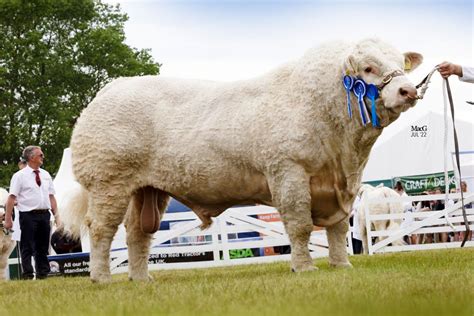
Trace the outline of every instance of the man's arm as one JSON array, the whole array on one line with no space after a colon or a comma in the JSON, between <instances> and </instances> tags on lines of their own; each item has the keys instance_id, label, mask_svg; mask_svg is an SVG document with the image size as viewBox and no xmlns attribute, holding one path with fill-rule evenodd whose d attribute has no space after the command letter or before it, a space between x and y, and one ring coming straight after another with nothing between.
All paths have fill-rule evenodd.
<instances>
[{"instance_id":1,"label":"man's arm","mask_svg":"<svg viewBox=\"0 0 474 316\"><path fill-rule=\"evenodd\" d=\"M57 227L61 227L62 225L62 224L60 220L58 211L57 202L54 195L50 193L49 197L51 206L51 210L55 219L55 222Z\"/></svg>"},{"instance_id":2,"label":"man's arm","mask_svg":"<svg viewBox=\"0 0 474 316\"><path fill-rule=\"evenodd\" d=\"M445 61L438 65L438 70L443 78L447 78L451 75L457 75L458 77L462 77L463 75L463 70L461 65L460 65Z\"/></svg>"},{"instance_id":3,"label":"man's arm","mask_svg":"<svg viewBox=\"0 0 474 316\"><path fill-rule=\"evenodd\" d=\"M15 202L16 200L16 196L12 194L10 194L7 199L5 209L6 209L5 218L5 223L4 225L5 229L11 229L13 226L12 216Z\"/></svg>"},{"instance_id":4,"label":"man's arm","mask_svg":"<svg viewBox=\"0 0 474 316\"><path fill-rule=\"evenodd\" d=\"M459 79L462 81L470 83L474 83L474 67L462 66L462 75Z\"/></svg>"}]
</instances>

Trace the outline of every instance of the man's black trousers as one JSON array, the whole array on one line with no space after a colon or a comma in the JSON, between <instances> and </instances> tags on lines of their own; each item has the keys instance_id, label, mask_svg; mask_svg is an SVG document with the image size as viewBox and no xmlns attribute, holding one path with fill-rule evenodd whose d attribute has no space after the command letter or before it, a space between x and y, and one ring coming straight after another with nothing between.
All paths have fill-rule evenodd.
<instances>
[{"instance_id":1,"label":"man's black trousers","mask_svg":"<svg viewBox=\"0 0 474 316\"><path fill-rule=\"evenodd\" d=\"M20 248L22 268L22 277L25 279L32 279L34 275L34 272L31 261L31 257L33 256L35 260L36 277L39 279L46 277L50 271L49 263L47 258L49 246L50 232L50 215L49 211L38 213L33 211L29 212L20 212L20 223L21 233Z\"/></svg>"}]
</instances>

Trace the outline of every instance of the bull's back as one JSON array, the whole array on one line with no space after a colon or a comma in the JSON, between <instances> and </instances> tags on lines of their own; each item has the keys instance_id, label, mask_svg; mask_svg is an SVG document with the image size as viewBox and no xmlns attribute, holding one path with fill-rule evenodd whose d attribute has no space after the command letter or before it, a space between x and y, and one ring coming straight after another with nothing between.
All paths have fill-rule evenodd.
<instances>
[{"instance_id":1,"label":"bull's back","mask_svg":"<svg viewBox=\"0 0 474 316\"><path fill-rule=\"evenodd\" d=\"M163 177L163 183L179 177L188 176L198 172L203 177L212 177L212 172L218 172L208 163L223 164L222 157L215 145L219 143L219 139L229 139L223 132L229 122L221 116L232 117L232 104L224 110L221 104L233 102L229 87L211 82L201 81L169 79L147 76L148 77L124 78L118 79L102 89L88 107L84 110L75 127L71 142L74 173L81 184L87 187L101 180L109 182L111 178L119 176L138 179L144 182L150 182L153 175ZM238 171L228 166L227 170ZM110 172L115 169L117 176Z\"/></svg>"}]
</instances>

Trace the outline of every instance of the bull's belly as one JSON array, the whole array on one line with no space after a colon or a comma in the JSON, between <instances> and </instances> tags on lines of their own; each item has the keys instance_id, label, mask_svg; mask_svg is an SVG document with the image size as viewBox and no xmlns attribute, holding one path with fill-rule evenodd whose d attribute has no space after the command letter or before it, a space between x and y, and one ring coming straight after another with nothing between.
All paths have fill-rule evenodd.
<instances>
[{"instance_id":1,"label":"bull's belly","mask_svg":"<svg viewBox=\"0 0 474 316\"><path fill-rule=\"evenodd\" d=\"M187 205L197 213L205 217L212 216L217 216L229 207L236 205L257 203L261 204L272 205L272 196L268 186L267 180L263 174L249 171L250 170L235 170L231 166L227 166L227 168L215 174L195 175L174 173L175 181L163 183L157 183L155 186L165 191L178 200ZM314 225L325 227L333 225L341 221L347 217L348 210L342 210L338 202L334 188L326 187L318 187L311 185L311 215Z\"/></svg>"},{"instance_id":2,"label":"bull's belly","mask_svg":"<svg viewBox=\"0 0 474 316\"><path fill-rule=\"evenodd\" d=\"M311 185L311 213L314 225L318 226L327 227L335 224L345 219L348 215L350 211L339 204L334 185L332 181L322 182L312 178ZM345 192L341 192L341 194L346 194ZM347 200L347 197L343 198Z\"/></svg>"},{"instance_id":3,"label":"bull's belly","mask_svg":"<svg viewBox=\"0 0 474 316\"><path fill-rule=\"evenodd\" d=\"M221 168L189 168L183 172L181 171L174 171L172 175L163 174L158 176L154 186L168 193L172 196L186 204L190 204L202 207L210 208L225 205L229 207L238 204L261 203L271 201L271 196L265 176L263 174L245 169L239 169L228 164Z\"/></svg>"}]
</instances>

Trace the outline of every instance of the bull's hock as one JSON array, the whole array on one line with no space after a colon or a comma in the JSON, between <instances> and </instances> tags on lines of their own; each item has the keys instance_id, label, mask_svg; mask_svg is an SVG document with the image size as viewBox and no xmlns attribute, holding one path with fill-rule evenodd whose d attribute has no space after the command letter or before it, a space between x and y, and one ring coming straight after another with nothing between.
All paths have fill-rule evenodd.
<instances>
[{"instance_id":1,"label":"bull's hock","mask_svg":"<svg viewBox=\"0 0 474 316\"><path fill-rule=\"evenodd\" d=\"M311 270L313 265L307 246L313 225L326 226L329 245L329 261L332 266L341 267L350 265L345 248L345 235L350 207L360 184L361 174L372 146L383 129L416 103L416 98L412 98L413 85L403 74L416 68L422 62L422 55L413 52L402 54L388 44L378 39L367 39L357 43L333 42L308 51L301 59L284 65L258 78L231 83L175 79L150 76L117 79L103 88L78 119L71 141L72 160L75 177L81 185L63 217L67 227L77 233L84 222L89 228L91 240L91 279L98 281L110 280L109 259L110 244L118 225L125 220L129 255L129 277L134 280L148 280L147 259L152 234L142 231L142 227L157 227L171 196L191 208L202 221L202 227L208 227L214 217L235 204L257 203L275 206L279 211L291 242L292 254L291 268L295 271ZM354 108L352 117L347 114L347 102L360 105L360 98L348 93L341 83L341 75L347 75L379 87L387 75L400 72L381 88L375 100ZM366 126L355 115L359 110L369 113L372 106L376 108L378 129ZM143 201L147 201L146 212L154 212L155 216L141 216ZM141 223L141 219L152 218L154 223ZM146 197L152 191L153 198Z\"/></svg>"}]
</instances>

